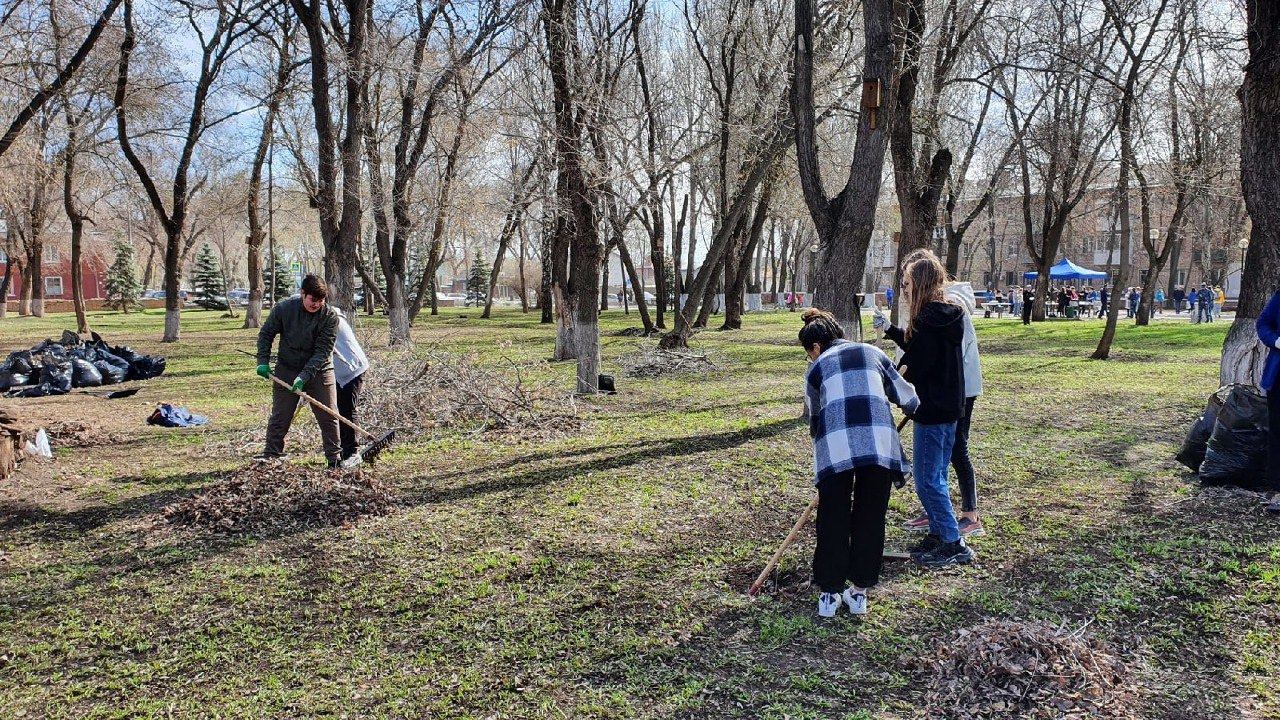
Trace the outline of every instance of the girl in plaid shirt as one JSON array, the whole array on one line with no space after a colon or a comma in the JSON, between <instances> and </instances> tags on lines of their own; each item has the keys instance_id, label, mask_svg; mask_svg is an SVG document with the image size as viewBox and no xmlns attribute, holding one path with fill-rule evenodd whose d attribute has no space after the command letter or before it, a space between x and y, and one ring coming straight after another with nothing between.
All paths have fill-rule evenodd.
<instances>
[{"instance_id":1,"label":"girl in plaid shirt","mask_svg":"<svg viewBox=\"0 0 1280 720\"><path fill-rule=\"evenodd\" d=\"M910 415L920 404L913 387L901 377L886 354L872 345L846 342L838 324L830 314L816 309L805 311L799 339L812 362L806 374L806 399L814 448L815 480L819 495L817 514L817 542L813 563L814 583L820 588L818 615L831 618L843 603L856 616L867 612L866 590L877 583L881 567L885 533L885 517L892 484L902 482L903 473L909 466L898 437L889 403L896 404Z\"/></svg>"}]
</instances>

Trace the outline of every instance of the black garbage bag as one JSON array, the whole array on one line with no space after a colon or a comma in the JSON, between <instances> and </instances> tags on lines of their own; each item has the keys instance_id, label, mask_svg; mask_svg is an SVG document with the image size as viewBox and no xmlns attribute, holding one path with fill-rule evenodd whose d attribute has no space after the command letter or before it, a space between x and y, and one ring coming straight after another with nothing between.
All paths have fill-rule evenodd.
<instances>
[{"instance_id":1,"label":"black garbage bag","mask_svg":"<svg viewBox=\"0 0 1280 720\"><path fill-rule=\"evenodd\" d=\"M1228 385L1220 388L1211 395L1201 416L1191 427L1176 458L1181 463L1186 466L1193 472L1198 472L1204 460L1208 442L1212 434L1219 413L1232 389L1233 385Z\"/></svg>"},{"instance_id":2,"label":"black garbage bag","mask_svg":"<svg viewBox=\"0 0 1280 720\"><path fill-rule=\"evenodd\" d=\"M131 363L130 379L134 379L143 380L157 377L163 374L166 368L167 363L165 358L156 356L144 356L136 363Z\"/></svg>"},{"instance_id":3,"label":"black garbage bag","mask_svg":"<svg viewBox=\"0 0 1280 720\"><path fill-rule=\"evenodd\" d=\"M25 375L31 375L33 370L38 364L34 359L30 351L15 351L9 355L7 362L11 371Z\"/></svg>"},{"instance_id":4,"label":"black garbage bag","mask_svg":"<svg viewBox=\"0 0 1280 720\"><path fill-rule=\"evenodd\" d=\"M127 346L115 346L109 348L109 352L114 355L121 358L131 365L141 360L144 356Z\"/></svg>"},{"instance_id":5,"label":"black garbage bag","mask_svg":"<svg viewBox=\"0 0 1280 720\"><path fill-rule=\"evenodd\" d=\"M1257 488L1266 484L1266 467L1269 420L1266 396L1257 388L1244 385L1232 385L1218 414L1212 434L1208 440L1205 457L1199 471L1200 481L1213 485L1233 485L1246 488Z\"/></svg>"},{"instance_id":6,"label":"black garbage bag","mask_svg":"<svg viewBox=\"0 0 1280 720\"><path fill-rule=\"evenodd\" d=\"M65 394L66 391L58 392L48 383L31 386L10 396L12 397L24 398L31 397L41 397L53 395Z\"/></svg>"},{"instance_id":7,"label":"black garbage bag","mask_svg":"<svg viewBox=\"0 0 1280 720\"><path fill-rule=\"evenodd\" d=\"M117 384L126 381L128 374L128 368L126 363L123 368L104 360L96 360L92 364L98 371L101 376L103 385Z\"/></svg>"},{"instance_id":8,"label":"black garbage bag","mask_svg":"<svg viewBox=\"0 0 1280 720\"><path fill-rule=\"evenodd\" d=\"M6 391L12 388L27 385L30 381L28 376L8 370L0 371L0 391Z\"/></svg>"},{"instance_id":9,"label":"black garbage bag","mask_svg":"<svg viewBox=\"0 0 1280 720\"><path fill-rule=\"evenodd\" d=\"M72 369L70 361L56 361L51 354L45 354L40 373L40 386L48 385L51 391L44 394L51 395L56 395L68 393L72 386Z\"/></svg>"},{"instance_id":10,"label":"black garbage bag","mask_svg":"<svg viewBox=\"0 0 1280 720\"><path fill-rule=\"evenodd\" d=\"M72 387L96 387L103 384L103 376L92 362L79 358L74 358L70 360L72 372L71 378L72 382Z\"/></svg>"}]
</instances>

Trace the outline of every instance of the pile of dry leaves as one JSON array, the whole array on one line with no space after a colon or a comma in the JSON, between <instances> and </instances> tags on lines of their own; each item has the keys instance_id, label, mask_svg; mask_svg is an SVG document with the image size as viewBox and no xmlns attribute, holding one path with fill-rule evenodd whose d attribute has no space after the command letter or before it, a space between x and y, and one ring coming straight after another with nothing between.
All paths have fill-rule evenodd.
<instances>
[{"instance_id":1,"label":"pile of dry leaves","mask_svg":"<svg viewBox=\"0 0 1280 720\"><path fill-rule=\"evenodd\" d=\"M433 348L425 352L395 351L378 357L366 375L360 412L381 428L398 428L401 439L410 439L436 427L462 427L484 432L493 431L556 435L574 432L581 428L572 395L562 384L550 379L541 379L538 364L504 359L500 365L482 364L475 353L452 353Z\"/></svg>"},{"instance_id":2,"label":"pile of dry leaves","mask_svg":"<svg viewBox=\"0 0 1280 720\"><path fill-rule=\"evenodd\" d=\"M1084 639L1082 630L1072 633L1042 622L995 621L960 630L958 639L940 645L934 655L924 661L929 677L926 696L929 717L948 717L966 720L981 718L1093 718L1125 719L1135 717L1139 692L1127 666L1098 640Z\"/></svg>"},{"instance_id":3,"label":"pile of dry leaves","mask_svg":"<svg viewBox=\"0 0 1280 720\"><path fill-rule=\"evenodd\" d=\"M361 470L330 471L319 468L293 465L286 462L253 463L206 487L204 492L167 507L162 511L171 523L202 527L221 532L269 533L299 528L344 525L363 516L389 514L395 502L393 492Z\"/></svg>"},{"instance_id":4,"label":"pile of dry leaves","mask_svg":"<svg viewBox=\"0 0 1280 720\"><path fill-rule=\"evenodd\" d=\"M655 345L640 345L636 351L619 356L618 362L623 368L626 375L632 377L656 377L666 375L704 375L717 370L717 365L709 355L690 351L676 351L663 349Z\"/></svg>"},{"instance_id":5,"label":"pile of dry leaves","mask_svg":"<svg viewBox=\"0 0 1280 720\"><path fill-rule=\"evenodd\" d=\"M56 421L49 424L46 429L53 447L94 447L112 444L117 442L121 439L89 423L78 421Z\"/></svg>"}]
</instances>

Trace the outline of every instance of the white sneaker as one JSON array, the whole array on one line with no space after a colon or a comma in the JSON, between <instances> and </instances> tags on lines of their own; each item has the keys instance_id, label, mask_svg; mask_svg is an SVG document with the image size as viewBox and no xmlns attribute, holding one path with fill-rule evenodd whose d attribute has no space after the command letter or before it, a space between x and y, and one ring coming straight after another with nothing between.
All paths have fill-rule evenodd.
<instances>
[{"instance_id":1,"label":"white sneaker","mask_svg":"<svg viewBox=\"0 0 1280 720\"><path fill-rule=\"evenodd\" d=\"M867 597L865 591L857 591L851 586L843 591L842 597L843 601L849 607L849 612L853 615L865 615L867 612Z\"/></svg>"},{"instance_id":2,"label":"white sneaker","mask_svg":"<svg viewBox=\"0 0 1280 720\"><path fill-rule=\"evenodd\" d=\"M821 592L818 601L818 612L819 616L827 618L834 617L842 602L844 596L840 593L833 593Z\"/></svg>"}]
</instances>

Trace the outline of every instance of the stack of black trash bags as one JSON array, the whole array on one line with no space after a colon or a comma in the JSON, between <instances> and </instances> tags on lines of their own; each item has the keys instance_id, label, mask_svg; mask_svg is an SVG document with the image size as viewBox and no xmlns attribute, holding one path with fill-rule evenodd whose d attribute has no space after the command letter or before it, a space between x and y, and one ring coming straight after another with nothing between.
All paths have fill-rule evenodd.
<instances>
[{"instance_id":1,"label":"stack of black trash bags","mask_svg":"<svg viewBox=\"0 0 1280 720\"><path fill-rule=\"evenodd\" d=\"M1210 397L1204 412L1189 431L1177 459L1197 474L1201 482L1212 485L1230 485L1256 490L1266 483L1267 448L1269 429L1267 398L1258 387L1241 384L1231 384L1221 388Z\"/></svg>"},{"instance_id":2,"label":"stack of black trash bags","mask_svg":"<svg viewBox=\"0 0 1280 720\"><path fill-rule=\"evenodd\" d=\"M0 392L5 392L7 397L39 397L66 394L73 388L94 387L157 377L165 371L166 358L140 354L126 346L110 346L95 332L87 343L71 331L64 331L61 340L46 340L28 350L14 351L0 366Z\"/></svg>"}]
</instances>

